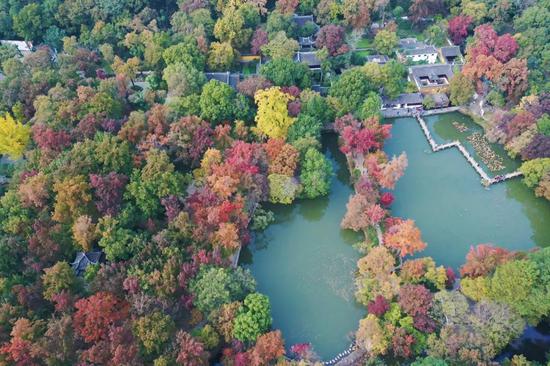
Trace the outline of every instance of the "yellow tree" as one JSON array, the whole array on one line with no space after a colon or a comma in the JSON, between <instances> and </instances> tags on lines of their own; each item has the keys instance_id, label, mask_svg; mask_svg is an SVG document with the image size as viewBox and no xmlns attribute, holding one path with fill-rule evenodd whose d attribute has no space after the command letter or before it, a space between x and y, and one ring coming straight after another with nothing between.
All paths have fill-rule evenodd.
<instances>
[{"instance_id":1,"label":"yellow tree","mask_svg":"<svg viewBox=\"0 0 550 366\"><path fill-rule=\"evenodd\" d=\"M22 124L14 119L9 113L4 116L0 116L0 154L7 154L12 159L17 159L21 157L26 146L30 138L30 127Z\"/></svg>"},{"instance_id":2,"label":"yellow tree","mask_svg":"<svg viewBox=\"0 0 550 366\"><path fill-rule=\"evenodd\" d=\"M292 96L281 91L280 87L273 87L268 89L258 91L255 96L255 101L258 106L258 111L256 116L257 128L264 134L271 138L286 138L289 127L294 123L295 118L289 116L287 106L288 102L294 99Z\"/></svg>"}]
</instances>

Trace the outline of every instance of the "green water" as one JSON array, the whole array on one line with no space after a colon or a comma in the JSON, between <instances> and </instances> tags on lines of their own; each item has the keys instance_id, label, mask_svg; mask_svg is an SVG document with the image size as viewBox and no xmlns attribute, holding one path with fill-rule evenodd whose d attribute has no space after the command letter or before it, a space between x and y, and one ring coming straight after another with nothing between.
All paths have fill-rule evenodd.
<instances>
[{"instance_id":1,"label":"green water","mask_svg":"<svg viewBox=\"0 0 550 366\"><path fill-rule=\"evenodd\" d=\"M341 230L339 224L345 212L347 200L352 191L348 183L348 173L343 155L338 151L335 136L325 136L324 143L324 152L333 164L335 174L332 181L331 192L328 197L312 200L299 200L290 206L280 205L264 205L276 213L276 222L271 225L261 234L256 236L254 244L250 246L251 253L244 253L240 263L251 269L258 283L258 290L268 295L272 304L273 327L282 330L287 347L297 343L310 342L319 356L325 359L332 358L350 345L349 335L354 332L365 312L354 300L353 273L360 255L351 245L362 238L350 230Z\"/></svg>"},{"instance_id":2,"label":"green water","mask_svg":"<svg viewBox=\"0 0 550 366\"><path fill-rule=\"evenodd\" d=\"M480 183L480 178L456 148L432 153L415 119L411 118L401 118L393 121L392 138L386 143L385 150L390 156L404 151L408 154L409 165L404 175L398 183L394 192L396 200L392 207L392 215L414 219L421 230L428 247L420 255L433 257L437 263L457 268L461 265L470 246L482 243L491 243L514 250L528 249L536 245L545 246L550 245L550 203L545 200L535 197L532 191L523 185L519 178L485 188ZM430 116L426 119L433 135L437 142L450 141L462 137L450 124L454 120L465 122L473 129L478 128L467 117L456 114ZM506 171L512 171L517 166L517 162L505 158ZM469 145L465 144L468 150L473 151Z\"/></svg>"},{"instance_id":3,"label":"green water","mask_svg":"<svg viewBox=\"0 0 550 366\"><path fill-rule=\"evenodd\" d=\"M337 149L336 136L324 136L324 152L333 164L335 172L329 197L312 200L299 201L290 206L272 205L267 207L276 213L276 221L265 232L256 236L254 244L241 255L241 264L251 269L258 282L258 289L270 297L275 328L282 330L287 345L310 341L321 358L328 360L349 346L349 335L354 332L366 311L355 303L353 295L353 273L360 254L351 247L361 237L353 232L340 230L339 224L345 212L345 206L352 191L348 183L348 173L343 155ZM406 150L410 165L395 189L396 200L392 208L393 215L415 219L429 247L420 254L432 256L438 263L458 268L463 261L470 246L480 243L493 243L511 249L526 249L550 244L550 203L538 198L517 179L485 189L480 183L480 178L456 149L432 153L416 121L410 117L393 120L392 138L387 142L385 150L390 156ZM426 118L437 142L464 138L449 123L460 118L474 131L479 127L462 115L451 114ZM505 158L506 171L515 169L517 162ZM471 151L471 146L464 144Z\"/></svg>"}]
</instances>

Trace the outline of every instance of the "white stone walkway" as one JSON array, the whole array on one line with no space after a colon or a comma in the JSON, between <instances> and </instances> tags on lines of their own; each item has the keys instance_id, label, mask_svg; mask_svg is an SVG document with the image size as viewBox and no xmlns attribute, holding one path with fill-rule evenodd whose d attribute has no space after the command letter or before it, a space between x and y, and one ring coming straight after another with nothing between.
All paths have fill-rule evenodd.
<instances>
[{"instance_id":1,"label":"white stone walkway","mask_svg":"<svg viewBox=\"0 0 550 366\"><path fill-rule=\"evenodd\" d=\"M419 115L415 115L416 118L425 136L428 141L433 152L436 152L450 148L455 147L457 148L482 179L482 184L488 186L508 180L513 178L522 176L524 174L519 171L517 171L503 175L498 175L492 178L486 173L480 165L471 155L461 143L462 142L456 140L452 142L444 144L437 144L433 138L424 119Z\"/></svg>"}]
</instances>

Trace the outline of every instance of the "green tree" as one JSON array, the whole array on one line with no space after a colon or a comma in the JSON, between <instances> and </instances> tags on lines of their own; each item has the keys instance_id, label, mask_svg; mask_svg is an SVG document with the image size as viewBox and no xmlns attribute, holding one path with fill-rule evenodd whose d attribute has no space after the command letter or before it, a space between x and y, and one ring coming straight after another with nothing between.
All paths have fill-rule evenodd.
<instances>
[{"instance_id":1,"label":"green tree","mask_svg":"<svg viewBox=\"0 0 550 366\"><path fill-rule=\"evenodd\" d=\"M527 186L531 188L535 187L544 176L550 172L550 158L539 158L531 160L525 162L521 165L520 170L524 175L523 181Z\"/></svg>"},{"instance_id":2,"label":"green tree","mask_svg":"<svg viewBox=\"0 0 550 366\"><path fill-rule=\"evenodd\" d=\"M239 55L237 51L233 48L229 42L217 43L219 42L213 42L210 46L210 50L208 54L207 64L210 70L217 71L225 71L230 70L234 66L238 59Z\"/></svg>"},{"instance_id":3,"label":"green tree","mask_svg":"<svg viewBox=\"0 0 550 366\"><path fill-rule=\"evenodd\" d=\"M472 81L461 73L456 73L450 82L450 100L453 105L458 106L467 104L471 99L475 91L474 86Z\"/></svg>"},{"instance_id":4,"label":"green tree","mask_svg":"<svg viewBox=\"0 0 550 366\"><path fill-rule=\"evenodd\" d=\"M20 56L20 53L18 49L15 45L9 44L0 44L0 70L2 70L2 65L6 60Z\"/></svg>"},{"instance_id":5,"label":"green tree","mask_svg":"<svg viewBox=\"0 0 550 366\"><path fill-rule=\"evenodd\" d=\"M291 59L294 57L295 52L299 50L299 45L296 40L287 38L287 37L284 31L279 31L272 37L268 44L261 47L262 53L266 56L272 59L286 58Z\"/></svg>"},{"instance_id":6,"label":"green tree","mask_svg":"<svg viewBox=\"0 0 550 366\"><path fill-rule=\"evenodd\" d=\"M161 353L166 343L171 339L174 334L175 328L175 324L171 317L159 311L155 311L151 313L143 316L134 321L134 333L141 343L146 353L150 355L157 355Z\"/></svg>"},{"instance_id":7,"label":"green tree","mask_svg":"<svg viewBox=\"0 0 550 366\"><path fill-rule=\"evenodd\" d=\"M540 282L540 270L536 264L529 260L514 260L498 266L492 278L489 293L490 298L496 301L502 302L509 305L520 314L526 318L531 324L537 324L540 319L549 313L550 309L550 293L544 288L545 284Z\"/></svg>"},{"instance_id":8,"label":"green tree","mask_svg":"<svg viewBox=\"0 0 550 366\"><path fill-rule=\"evenodd\" d=\"M380 30L376 35L374 39L374 46L376 50L380 53L384 55L391 55L395 52L398 41L397 33L386 30Z\"/></svg>"},{"instance_id":9,"label":"green tree","mask_svg":"<svg viewBox=\"0 0 550 366\"><path fill-rule=\"evenodd\" d=\"M194 296L194 305L205 314L210 314L213 310L218 309L221 305L236 301L240 301L244 299L248 293L254 291L255 287L255 280L248 270L238 267L234 269L206 266L202 266L197 275L189 284L190 291Z\"/></svg>"},{"instance_id":10,"label":"green tree","mask_svg":"<svg viewBox=\"0 0 550 366\"><path fill-rule=\"evenodd\" d=\"M445 360L431 356L428 356L424 358L417 358L416 361L411 364L411 366L448 366L448 364Z\"/></svg>"},{"instance_id":11,"label":"green tree","mask_svg":"<svg viewBox=\"0 0 550 366\"><path fill-rule=\"evenodd\" d=\"M216 80L211 80L204 85L200 98L201 117L209 121L214 125L226 121L232 121L235 114L235 100L236 94L234 90L229 86Z\"/></svg>"},{"instance_id":12,"label":"green tree","mask_svg":"<svg viewBox=\"0 0 550 366\"><path fill-rule=\"evenodd\" d=\"M189 38L184 41L170 47L163 51L163 58L167 65L178 62L185 64L190 67L193 67L198 70L203 70L205 63L205 57L202 53L199 48L196 40Z\"/></svg>"},{"instance_id":13,"label":"green tree","mask_svg":"<svg viewBox=\"0 0 550 366\"><path fill-rule=\"evenodd\" d=\"M223 16L218 19L214 27L214 34L219 41L224 42L229 42L234 47L240 48L247 45L253 32L252 29L245 27L245 19L241 13L233 6L226 6L223 12Z\"/></svg>"},{"instance_id":14,"label":"green tree","mask_svg":"<svg viewBox=\"0 0 550 366\"><path fill-rule=\"evenodd\" d=\"M305 115L313 117L316 121L322 125L324 125L333 121L335 117L335 112L332 106L327 103L327 100L318 93L308 89L303 91L300 95L300 99L301 105L300 115Z\"/></svg>"},{"instance_id":15,"label":"green tree","mask_svg":"<svg viewBox=\"0 0 550 366\"><path fill-rule=\"evenodd\" d=\"M400 94L404 92L406 84L405 77L407 71L406 67L402 64L395 60L391 60L381 68L381 80L384 92L388 97L392 98L396 98Z\"/></svg>"},{"instance_id":16,"label":"green tree","mask_svg":"<svg viewBox=\"0 0 550 366\"><path fill-rule=\"evenodd\" d=\"M22 8L13 18L13 27L16 33L28 41L34 41L41 38L45 29L45 25L47 24L47 20L43 18L41 9L39 3L30 3Z\"/></svg>"},{"instance_id":17,"label":"green tree","mask_svg":"<svg viewBox=\"0 0 550 366\"><path fill-rule=\"evenodd\" d=\"M62 291L66 291L72 293L77 289L78 283L77 279L70 265L66 262L57 262L54 266L44 269L44 273L42 276L42 283L44 288L43 293L44 298L48 300L52 300L54 295L58 294Z\"/></svg>"},{"instance_id":18,"label":"green tree","mask_svg":"<svg viewBox=\"0 0 550 366\"><path fill-rule=\"evenodd\" d=\"M302 161L300 178L303 188L303 195L308 198L314 198L328 194L330 189L330 184L332 176L332 165L321 152L314 148L310 148L306 152Z\"/></svg>"},{"instance_id":19,"label":"green tree","mask_svg":"<svg viewBox=\"0 0 550 366\"><path fill-rule=\"evenodd\" d=\"M259 293L251 293L244 299L244 303L234 321L234 326L233 333L235 338L244 342L254 342L261 334L266 332L270 328L272 321L270 313L271 309L268 297Z\"/></svg>"},{"instance_id":20,"label":"green tree","mask_svg":"<svg viewBox=\"0 0 550 366\"><path fill-rule=\"evenodd\" d=\"M134 170L130 182L127 187L126 197L133 199L139 209L148 217L155 217L163 211L159 200L167 196L181 194L185 188L184 186L185 180L181 173L175 171L175 167L171 162L166 152L153 149L148 152L146 159L146 163L142 170Z\"/></svg>"},{"instance_id":21,"label":"green tree","mask_svg":"<svg viewBox=\"0 0 550 366\"><path fill-rule=\"evenodd\" d=\"M296 33L297 29L296 24L293 19L291 14L285 15L277 10L275 10L268 15L266 23L266 31L271 35L281 31L283 31L290 37L294 37Z\"/></svg>"},{"instance_id":22,"label":"green tree","mask_svg":"<svg viewBox=\"0 0 550 366\"><path fill-rule=\"evenodd\" d=\"M261 66L260 70L260 74L264 76L278 86L290 86L295 85L303 89L307 88L311 86L311 72L308 66L302 63L295 63L292 59L284 58L279 58Z\"/></svg>"},{"instance_id":23,"label":"green tree","mask_svg":"<svg viewBox=\"0 0 550 366\"><path fill-rule=\"evenodd\" d=\"M426 110L432 109L436 107L436 103L434 97L430 95L426 95L423 100L422 104L424 109L428 109Z\"/></svg>"},{"instance_id":24,"label":"green tree","mask_svg":"<svg viewBox=\"0 0 550 366\"><path fill-rule=\"evenodd\" d=\"M446 24L442 24L440 23L432 25L425 29L424 35L428 43L432 44L438 47L447 46L447 37Z\"/></svg>"},{"instance_id":25,"label":"green tree","mask_svg":"<svg viewBox=\"0 0 550 366\"><path fill-rule=\"evenodd\" d=\"M200 93L202 87L206 82L206 78L203 72L198 70L191 66L177 61L176 63L170 64L163 70L163 79L166 83L168 88L168 97L174 97L187 96Z\"/></svg>"},{"instance_id":26,"label":"green tree","mask_svg":"<svg viewBox=\"0 0 550 366\"><path fill-rule=\"evenodd\" d=\"M382 104L382 101L378 94L371 92L364 101L358 114L361 119L368 119L374 117L380 117L380 113Z\"/></svg>"},{"instance_id":27,"label":"green tree","mask_svg":"<svg viewBox=\"0 0 550 366\"><path fill-rule=\"evenodd\" d=\"M291 204L300 192L301 188L300 184L296 181L294 177L290 177L286 175L280 174L268 174L269 192L269 200L274 203Z\"/></svg>"},{"instance_id":28,"label":"green tree","mask_svg":"<svg viewBox=\"0 0 550 366\"><path fill-rule=\"evenodd\" d=\"M359 110L359 108L370 91L374 91L374 89L371 81L367 76L360 68L353 68L345 71L333 84L330 90L330 96L337 98L339 105L339 115L343 115L347 113L353 113Z\"/></svg>"},{"instance_id":29,"label":"green tree","mask_svg":"<svg viewBox=\"0 0 550 366\"><path fill-rule=\"evenodd\" d=\"M549 136L550 136L550 115L546 113L537 121L537 127L539 132L544 135Z\"/></svg>"},{"instance_id":30,"label":"green tree","mask_svg":"<svg viewBox=\"0 0 550 366\"><path fill-rule=\"evenodd\" d=\"M299 139L306 137L312 137L316 139L319 139L321 135L322 123L317 119L313 116L306 114L300 113L294 123L290 127L288 131L287 140L291 143Z\"/></svg>"},{"instance_id":31,"label":"green tree","mask_svg":"<svg viewBox=\"0 0 550 366\"><path fill-rule=\"evenodd\" d=\"M98 231L101 232L101 238L97 244L104 250L107 260L112 261L118 261L127 260L136 255L145 247L145 240L143 236L131 230L124 228L118 220L108 216L106 216L99 220L98 227Z\"/></svg>"}]
</instances>

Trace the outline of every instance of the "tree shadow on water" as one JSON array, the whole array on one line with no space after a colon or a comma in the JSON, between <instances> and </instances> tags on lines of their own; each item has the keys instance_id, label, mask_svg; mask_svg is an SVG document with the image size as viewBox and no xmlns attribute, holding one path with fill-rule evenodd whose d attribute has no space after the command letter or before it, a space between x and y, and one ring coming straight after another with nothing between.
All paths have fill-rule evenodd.
<instances>
[{"instance_id":1,"label":"tree shadow on water","mask_svg":"<svg viewBox=\"0 0 550 366\"><path fill-rule=\"evenodd\" d=\"M320 220L325 214L330 201L329 196L325 196L314 199L305 199L300 201L299 208L299 213L303 218L309 222L315 222Z\"/></svg>"}]
</instances>

